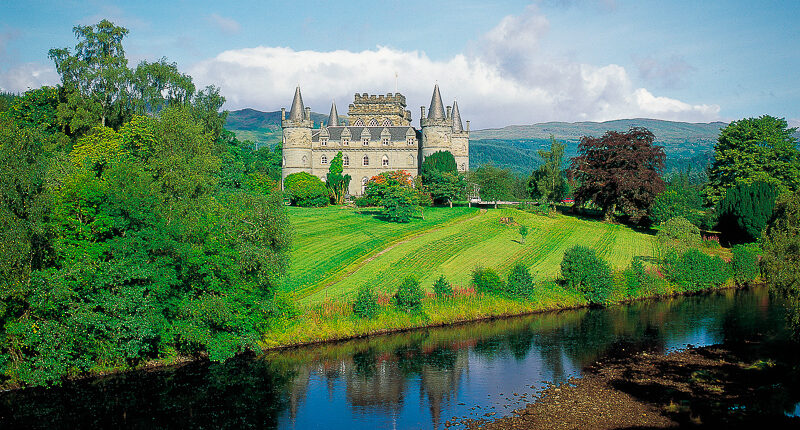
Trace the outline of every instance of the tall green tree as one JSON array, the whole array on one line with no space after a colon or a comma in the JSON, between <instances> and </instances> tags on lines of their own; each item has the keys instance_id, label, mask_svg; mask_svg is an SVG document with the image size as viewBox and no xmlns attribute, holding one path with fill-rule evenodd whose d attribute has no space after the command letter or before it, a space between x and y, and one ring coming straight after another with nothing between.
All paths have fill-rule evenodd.
<instances>
[{"instance_id":1,"label":"tall green tree","mask_svg":"<svg viewBox=\"0 0 800 430\"><path fill-rule=\"evenodd\" d=\"M719 203L717 212L719 216L718 230L722 232L726 241L734 243L752 242L760 238L763 230L773 215L776 200L778 196L777 186L763 182L756 182L749 184L739 184L727 191L725 196Z\"/></svg>"},{"instance_id":2,"label":"tall green tree","mask_svg":"<svg viewBox=\"0 0 800 430\"><path fill-rule=\"evenodd\" d=\"M486 164L471 172L471 176L470 181L479 186L480 200L487 201L509 200L514 198L513 190L516 180L512 172L507 169L500 169L490 164Z\"/></svg>"},{"instance_id":3,"label":"tall green tree","mask_svg":"<svg viewBox=\"0 0 800 430\"><path fill-rule=\"evenodd\" d=\"M653 145L654 135L647 128L633 127L627 132L608 131L600 138L584 136L578 146L579 155L573 158L570 173L580 184L574 191L575 203L577 207L591 201L602 209L605 219L609 220L616 210L620 209L625 213L634 217L640 217L646 213L656 197L665 188L661 173L664 165L665 155L662 147Z\"/></svg>"},{"instance_id":4,"label":"tall green tree","mask_svg":"<svg viewBox=\"0 0 800 430\"><path fill-rule=\"evenodd\" d=\"M559 201L566 197L569 189L565 173L562 168L565 145L556 141L552 134L550 150L539 150L538 154L541 159L542 163L539 168L532 173L528 181L528 191L532 199L541 199L547 202L554 202Z\"/></svg>"},{"instance_id":5,"label":"tall green tree","mask_svg":"<svg viewBox=\"0 0 800 430\"><path fill-rule=\"evenodd\" d=\"M463 199L466 195L466 178L462 173L458 172L454 156L448 151L438 151L426 157L423 162L421 168L421 172L422 182L424 190L430 194L434 202L438 204L447 203L452 207L453 200Z\"/></svg>"},{"instance_id":6,"label":"tall green tree","mask_svg":"<svg viewBox=\"0 0 800 430\"><path fill-rule=\"evenodd\" d=\"M793 193L782 196L777 205L775 213L766 230L763 241L763 256L761 262L762 271L768 286L781 294L786 298L789 311L787 316L795 338L800 339L800 190Z\"/></svg>"},{"instance_id":7,"label":"tall green tree","mask_svg":"<svg viewBox=\"0 0 800 430\"><path fill-rule=\"evenodd\" d=\"M739 184L747 184L759 182L775 185L780 193L797 190L800 185L800 153L797 148L797 141L792 135L798 129L789 127L785 119L766 115L756 118L747 118L732 122L721 130L714 152L714 160L709 172L709 182L705 190L706 197L709 204L717 204L725 195L728 190Z\"/></svg>"},{"instance_id":8,"label":"tall green tree","mask_svg":"<svg viewBox=\"0 0 800 430\"><path fill-rule=\"evenodd\" d=\"M343 155L340 150L335 157L331 160L326 179L326 185L331 192L333 203L337 205L340 205L344 203L344 199L348 189L351 178L349 174L343 174Z\"/></svg>"}]
</instances>

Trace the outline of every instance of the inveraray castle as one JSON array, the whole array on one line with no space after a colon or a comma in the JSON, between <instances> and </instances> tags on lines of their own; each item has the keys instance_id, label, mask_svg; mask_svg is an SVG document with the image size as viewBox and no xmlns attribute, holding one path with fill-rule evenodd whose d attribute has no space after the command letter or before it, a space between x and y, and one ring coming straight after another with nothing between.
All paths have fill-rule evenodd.
<instances>
[{"instance_id":1,"label":"inveraray castle","mask_svg":"<svg viewBox=\"0 0 800 430\"><path fill-rule=\"evenodd\" d=\"M384 171L405 169L416 177L424 157L439 151L449 151L454 155L458 170L464 172L469 168L469 120L464 129L456 101L445 109L437 83L434 89L429 109L426 116L425 106L421 107L420 131L411 126L411 112L406 109L406 98L400 93L381 95L355 94L354 101L349 107L347 124L339 119L335 102L331 107L327 123L315 129L311 116L311 109L304 106L299 86L296 90L288 118L284 107L281 113L283 136L283 162L282 177L299 172L307 172L325 180L331 161L340 150L343 154L344 173L352 176L348 194L361 195L368 179Z\"/></svg>"}]
</instances>

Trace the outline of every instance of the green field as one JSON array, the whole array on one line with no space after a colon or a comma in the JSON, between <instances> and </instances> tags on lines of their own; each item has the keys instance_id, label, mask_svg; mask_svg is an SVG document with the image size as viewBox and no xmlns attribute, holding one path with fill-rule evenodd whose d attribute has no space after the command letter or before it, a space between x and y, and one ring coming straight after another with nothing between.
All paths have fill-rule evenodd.
<instances>
[{"instance_id":1,"label":"green field","mask_svg":"<svg viewBox=\"0 0 800 430\"><path fill-rule=\"evenodd\" d=\"M289 215L295 231L291 268L284 288L302 303L312 305L329 299L350 298L361 285L371 285L384 294L391 294L405 275L415 275L429 290L436 277L443 273L455 287L468 287L471 270L477 266L494 268L505 276L516 262L525 263L538 280L557 277L564 250L576 244L591 246L616 268L626 267L634 256L653 256L654 237L623 226L561 215L543 216L508 208L483 211L467 208L430 208L425 210L425 220L416 220L407 224L388 223L377 218L375 212L336 207L316 209L289 208ZM524 244L520 243L519 226L500 223L500 217L513 217L514 222L528 226L530 232Z\"/></svg>"}]
</instances>

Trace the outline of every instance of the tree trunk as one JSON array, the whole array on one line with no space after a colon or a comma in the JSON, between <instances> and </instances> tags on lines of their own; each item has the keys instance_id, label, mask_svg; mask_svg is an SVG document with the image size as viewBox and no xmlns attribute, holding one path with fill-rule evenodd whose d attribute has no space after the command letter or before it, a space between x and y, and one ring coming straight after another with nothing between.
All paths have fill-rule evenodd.
<instances>
[{"instance_id":1,"label":"tree trunk","mask_svg":"<svg viewBox=\"0 0 800 430\"><path fill-rule=\"evenodd\" d=\"M448 201L449 203L449 207L452 208L453 206L452 200L449 199Z\"/></svg>"}]
</instances>

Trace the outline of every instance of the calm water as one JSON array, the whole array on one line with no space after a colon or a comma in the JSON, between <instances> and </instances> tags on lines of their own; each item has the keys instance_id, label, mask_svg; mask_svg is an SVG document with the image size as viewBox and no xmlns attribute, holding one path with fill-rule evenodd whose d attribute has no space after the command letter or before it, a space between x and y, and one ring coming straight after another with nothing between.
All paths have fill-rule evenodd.
<instances>
[{"instance_id":1,"label":"calm water","mask_svg":"<svg viewBox=\"0 0 800 430\"><path fill-rule=\"evenodd\" d=\"M445 328L425 330L328 345L277 352L258 357L241 357L223 364L193 363L173 369L139 372L67 384L57 389L31 389L0 394L0 428L179 427L206 428L343 428L348 429L421 428L444 428L444 423L454 417L478 418L507 415L550 382L560 382L581 375L581 370L603 356L627 354L642 350L666 352L692 345L700 346L756 338L784 338L782 306L772 303L766 291L760 289L641 303L608 309L567 311Z\"/></svg>"}]
</instances>

